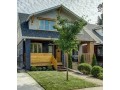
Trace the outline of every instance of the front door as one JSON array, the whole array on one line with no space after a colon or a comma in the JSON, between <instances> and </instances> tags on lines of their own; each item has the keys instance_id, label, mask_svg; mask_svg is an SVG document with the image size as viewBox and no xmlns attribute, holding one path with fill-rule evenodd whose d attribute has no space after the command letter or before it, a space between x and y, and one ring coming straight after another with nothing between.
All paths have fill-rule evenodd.
<instances>
[{"instance_id":1,"label":"front door","mask_svg":"<svg viewBox=\"0 0 120 90\"><path fill-rule=\"evenodd\" d=\"M57 62L61 62L61 50L60 49L56 49L56 58Z\"/></svg>"}]
</instances>

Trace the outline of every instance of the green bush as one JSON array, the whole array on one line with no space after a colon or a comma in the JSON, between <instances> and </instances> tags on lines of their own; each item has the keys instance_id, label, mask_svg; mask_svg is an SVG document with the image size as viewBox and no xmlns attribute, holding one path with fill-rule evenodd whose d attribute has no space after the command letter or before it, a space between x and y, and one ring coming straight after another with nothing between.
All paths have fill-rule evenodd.
<instances>
[{"instance_id":1,"label":"green bush","mask_svg":"<svg viewBox=\"0 0 120 90\"><path fill-rule=\"evenodd\" d=\"M39 69L35 66L32 66L30 70L33 71L37 71Z\"/></svg>"},{"instance_id":2,"label":"green bush","mask_svg":"<svg viewBox=\"0 0 120 90\"><path fill-rule=\"evenodd\" d=\"M103 70L102 67L98 66L93 66L91 73L94 77L98 77L99 73L102 73Z\"/></svg>"},{"instance_id":3,"label":"green bush","mask_svg":"<svg viewBox=\"0 0 120 90\"><path fill-rule=\"evenodd\" d=\"M95 54L93 54L92 61L92 66L96 66L97 64L97 60Z\"/></svg>"},{"instance_id":4,"label":"green bush","mask_svg":"<svg viewBox=\"0 0 120 90\"><path fill-rule=\"evenodd\" d=\"M103 80L103 73L102 72L98 74L98 79L99 79Z\"/></svg>"},{"instance_id":5,"label":"green bush","mask_svg":"<svg viewBox=\"0 0 120 90\"><path fill-rule=\"evenodd\" d=\"M51 70L49 71L53 70L52 64L51 66L50 64L47 68L47 70Z\"/></svg>"},{"instance_id":6,"label":"green bush","mask_svg":"<svg viewBox=\"0 0 120 90\"><path fill-rule=\"evenodd\" d=\"M41 71L42 71L42 67L39 67L38 70Z\"/></svg>"},{"instance_id":7,"label":"green bush","mask_svg":"<svg viewBox=\"0 0 120 90\"><path fill-rule=\"evenodd\" d=\"M88 75L89 74L91 73L92 67L91 65L86 63L83 63L78 65L78 70L84 74Z\"/></svg>"},{"instance_id":8,"label":"green bush","mask_svg":"<svg viewBox=\"0 0 120 90\"><path fill-rule=\"evenodd\" d=\"M42 70L45 71L48 69L46 67L42 67Z\"/></svg>"},{"instance_id":9,"label":"green bush","mask_svg":"<svg viewBox=\"0 0 120 90\"><path fill-rule=\"evenodd\" d=\"M80 59L80 63L85 63L85 59L83 54L82 54Z\"/></svg>"},{"instance_id":10,"label":"green bush","mask_svg":"<svg viewBox=\"0 0 120 90\"><path fill-rule=\"evenodd\" d=\"M72 70L72 55L70 53L68 56L68 68L71 68Z\"/></svg>"}]
</instances>

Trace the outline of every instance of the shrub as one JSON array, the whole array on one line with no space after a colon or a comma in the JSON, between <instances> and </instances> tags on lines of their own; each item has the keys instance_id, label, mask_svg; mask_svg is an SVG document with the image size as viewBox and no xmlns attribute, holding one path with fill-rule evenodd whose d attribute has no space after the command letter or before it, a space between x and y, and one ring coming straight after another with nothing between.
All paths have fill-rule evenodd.
<instances>
[{"instance_id":1,"label":"shrub","mask_svg":"<svg viewBox=\"0 0 120 90\"><path fill-rule=\"evenodd\" d=\"M68 56L68 68L71 68L72 70L72 55L70 53Z\"/></svg>"},{"instance_id":2,"label":"shrub","mask_svg":"<svg viewBox=\"0 0 120 90\"><path fill-rule=\"evenodd\" d=\"M103 80L103 73L102 72L98 74L98 78L102 80Z\"/></svg>"},{"instance_id":3,"label":"shrub","mask_svg":"<svg viewBox=\"0 0 120 90\"><path fill-rule=\"evenodd\" d=\"M80 63L85 63L85 59L83 54L82 54L80 59Z\"/></svg>"},{"instance_id":4,"label":"shrub","mask_svg":"<svg viewBox=\"0 0 120 90\"><path fill-rule=\"evenodd\" d=\"M45 71L48 69L46 67L42 67L42 70Z\"/></svg>"},{"instance_id":5,"label":"shrub","mask_svg":"<svg viewBox=\"0 0 120 90\"><path fill-rule=\"evenodd\" d=\"M52 64L51 66L50 64L47 68L47 70L51 70L49 71L53 70Z\"/></svg>"},{"instance_id":6,"label":"shrub","mask_svg":"<svg viewBox=\"0 0 120 90\"><path fill-rule=\"evenodd\" d=\"M39 69L35 66L32 66L31 69L31 71L37 71Z\"/></svg>"},{"instance_id":7,"label":"shrub","mask_svg":"<svg viewBox=\"0 0 120 90\"><path fill-rule=\"evenodd\" d=\"M92 66L96 66L97 64L97 60L95 54L93 54L92 61Z\"/></svg>"},{"instance_id":8,"label":"shrub","mask_svg":"<svg viewBox=\"0 0 120 90\"><path fill-rule=\"evenodd\" d=\"M102 67L98 66L93 66L91 73L94 77L98 77L98 74L102 72Z\"/></svg>"},{"instance_id":9,"label":"shrub","mask_svg":"<svg viewBox=\"0 0 120 90\"><path fill-rule=\"evenodd\" d=\"M91 73L92 67L91 65L86 63L83 63L78 65L78 70L84 74L86 74L86 75Z\"/></svg>"},{"instance_id":10,"label":"shrub","mask_svg":"<svg viewBox=\"0 0 120 90\"><path fill-rule=\"evenodd\" d=\"M38 70L41 71L42 71L42 67L39 67Z\"/></svg>"}]
</instances>

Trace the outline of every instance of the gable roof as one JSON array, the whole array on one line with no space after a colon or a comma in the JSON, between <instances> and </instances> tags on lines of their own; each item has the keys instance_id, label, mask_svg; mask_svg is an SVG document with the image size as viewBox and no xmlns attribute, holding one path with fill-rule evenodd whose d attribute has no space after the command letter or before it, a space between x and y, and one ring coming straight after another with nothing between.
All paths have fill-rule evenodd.
<instances>
[{"instance_id":1,"label":"gable roof","mask_svg":"<svg viewBox=\"0 0 120 90\"><path fill-rule=\"evenodd\" d=\"M99 15L97 8L100 3L102 3L102 0L17 0L17 9L18 13L23 13L30 14L44 10L48 8L54 7L62 4L63 5L65 6L72 11L77 15L80 17L84 16L82 15L89 16L85 19L87 20L91 20L90 23L96 23L98 15Z\"/></svg>"},{"instance_id":2,"label":"gable roof","mask_svg":"<svg viewBox=\"0 0 120 90\"><path fill-rule=\"evenodd\" d=\"M65 6L61 4L62 5L59 5L45 9L40 11L29 14L25 14L22 16L27 18L24 18L24 20L28 21L31 16L43 13L47 12L60 8L66 12L70 14L78 19L82 18L76 14ZM21 13L20 12L20 14L21 14ZM24 16L24 15L25 15L26 16Z\"/></svg>"},{"instance_id":3,"label":"gable roof","mask_svg":"<svg viewBox=\"0 0 120 90\"><path fill-rule=\"evenodd\" d=\"M102 28L102 26L93 24L87 24L84 28L85 31L95 40L96 44L103 44L103 36L100 35L100 34L95 31L98 29L104 30Z\"/></svg>"}]
</instances>

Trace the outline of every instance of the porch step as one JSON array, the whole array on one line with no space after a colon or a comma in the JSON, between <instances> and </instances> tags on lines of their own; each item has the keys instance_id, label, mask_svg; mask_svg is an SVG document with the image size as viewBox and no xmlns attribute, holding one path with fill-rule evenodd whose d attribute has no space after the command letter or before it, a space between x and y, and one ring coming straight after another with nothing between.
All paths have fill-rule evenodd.
<instances>
[{"instance_id":1,"label":"porch step","mask_svg":"<svg viewBox=\"0 0 120 90\"><path fill-rule=\"evenodd\" d=\"M66 68L62 65L58 65L57 68L58 71L66 71Z\"/></svg>"}]
</instances>

